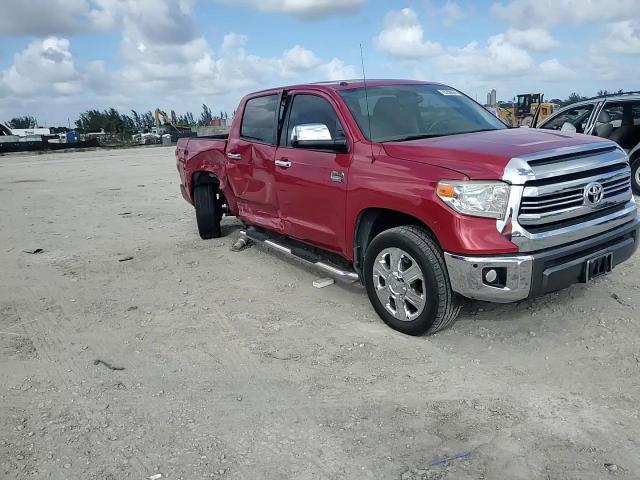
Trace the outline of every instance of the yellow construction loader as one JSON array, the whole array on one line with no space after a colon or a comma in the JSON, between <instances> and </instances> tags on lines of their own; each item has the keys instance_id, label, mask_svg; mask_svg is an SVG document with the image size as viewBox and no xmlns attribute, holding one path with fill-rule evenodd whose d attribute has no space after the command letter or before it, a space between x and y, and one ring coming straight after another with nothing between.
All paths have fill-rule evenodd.
<instances>
[{"instance_id":1,"label":"yellow construction loader","mask_svg":"<svg viewBox=\"0 0 640 480\"><path fill-rule=\"evenodd\" d=\"M553 104L544 102L544 94L538 93L532 94L520 94L515 97L512 107L497 107L497 113L499 118L508 125L512 127L529 126L532 124L535 116L537 123L553 113Z\"/></svg>"}]
</instances>

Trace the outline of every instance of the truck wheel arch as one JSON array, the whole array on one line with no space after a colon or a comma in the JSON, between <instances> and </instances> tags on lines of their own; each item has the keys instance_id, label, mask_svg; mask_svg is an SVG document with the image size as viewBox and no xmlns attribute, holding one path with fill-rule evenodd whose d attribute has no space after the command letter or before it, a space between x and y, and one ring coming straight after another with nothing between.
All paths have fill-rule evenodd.
<instances>
[{"instance_id":1,"label":"truck wheel arch","mask_svg":"<svg viewBox=\"0 0 640 480\"><path fill-rule=\"evenodd\" d=\"M636 150L631 152L630 157L631 177L631 183L634 194L640 194L640 185L638 169L640 168L640 148L636 148Z\"/></svg>"},{"instance_id":2,"label":"truck wheel arch","mask_svg":"<svg viewBox=\"0 0 640 480\"><path fill-rule=\"evenodd\" d=\"M191 191L192 196L193 192L196 186L205 185L213 185L217 188L219 188L220 183L219 179L215 175L215 174L209 171L197 171L192 174Z\"/></svg>"},{"instance_id":3,"label":"truck wheel arch","mask_svg":"<svg viewBox=\"0 0 640 480\"><path fill-rule=\"evenodd\" d=\"M353 264L356 271L361 274L366 251L367 247L378 234L386 230L400 226L413 225L423 228L434 240L440 246L439 242L432 229L421 220L414 216L400 211L382 208L366 208L359 213L355 225L353 243Z\"/></svg>"}]
</instances>

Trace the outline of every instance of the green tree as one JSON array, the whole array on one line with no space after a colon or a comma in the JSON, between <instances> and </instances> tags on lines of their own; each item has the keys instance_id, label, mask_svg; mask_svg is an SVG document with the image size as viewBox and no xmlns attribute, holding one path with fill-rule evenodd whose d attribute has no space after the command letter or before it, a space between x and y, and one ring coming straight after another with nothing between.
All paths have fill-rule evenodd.
<instances>
[{"instance_id":1,"label":"green tree","mask_svg":"<svg viewBox=\"0 0 640 480\"><path fill-rule=\"evenodd\" d=\"M37 127L37 121L34 117L30 116L23 116L19 117L12 118L9 122L9 127L13 129L29 129Z\"/></svg>"},{"instance_id":2,"label":"green tree","mask_svg":"<svg viewBox=\"0 0 640 480\"><path fill-rule=\"evenodd\" d=\"M586 97L582 96L575 92L570 94L568 98L563 102L564 106L579 102L587 99L589 97Z\"/></svg>"},{"instance_id":3,"label":"green tree","mask_svg":"<svg viewBox=\"0 0 640 480\"><path fill-rule=\"evenodd\" d=\"M93 133L102 131L113 134L122 134L129 133L135 129L135 120L126 115L122 115L114 108L110 108L103 111L93 109L80 114L79 119L75 121L76 127L84 133Z\"/></svg>"},{"instance_id":4,"label":"green tree","mask_svg":"<svg viewBox=\"0 0 640 480\"><path fill-rule=\"evenodd\" d=\"M205 104L203 104L202 107L203 108L200 119L198 123L198 125L205 126L209 125L212 120L213 120L213 116L210 108Z\"/></svg>"},{"instance_id":5,"label":"green tree","mask_svg":"<svg viewBox=\"0 0 640 480\"><path fill-rule=\"evenodd\" d=\"M134 110L131 111L132 115L132 119L136 129L141 129L143 128L141 118L139 114Z\"/></svg>"},{"instance_id":6,"label":"green tree","mask_svg":"<svg viewBox=\"0 0 640 480\"><path fill-rule=\"evenodd\" d=\"M150 111L146 111L142 116L142 125L143 129L150 129L154 127L155 125L155 119L153 113Z\"/></svg>"}]
</instances>

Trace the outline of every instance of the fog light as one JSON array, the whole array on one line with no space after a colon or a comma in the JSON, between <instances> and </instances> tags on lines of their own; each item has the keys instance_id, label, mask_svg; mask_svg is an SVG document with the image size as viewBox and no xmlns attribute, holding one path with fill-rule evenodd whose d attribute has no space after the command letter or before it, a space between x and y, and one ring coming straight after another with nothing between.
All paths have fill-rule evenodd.
<instances>
[{"instance_id":1,"label":"fog light","mask_svg":"<svg viewBox=\"0 0 640 480\"><path fill-rule=\"evenodd\" d=\"M498 275L497 274L496 270L492 269L491 269L487 271L484 276L486 282L488 283L492 283L496 280Z\"/></svg>"}]
</instances>

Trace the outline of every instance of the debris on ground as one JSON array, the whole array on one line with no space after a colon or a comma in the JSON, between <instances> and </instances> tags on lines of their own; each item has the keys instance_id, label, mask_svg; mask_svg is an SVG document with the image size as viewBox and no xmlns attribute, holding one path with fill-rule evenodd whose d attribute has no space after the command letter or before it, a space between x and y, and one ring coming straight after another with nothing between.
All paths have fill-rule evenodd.
<instances>
[{"instance_id":1,"label":"debris on ground","mask_svg":"<svg viewBox=\"0 0 640 480\"><path fill-rule=\"evenodd\" d=\"M34 248L36 249L23 250L24 253L33 254L39 254L44 252L45 251L41 248Z\"/></svg>"},{"instance_id":2,"label":"debris on ground","mask_svg":"<svg viewBox=\"0 0 640 480\"><path fill-rule=\"evenodd\" d=\"M431 466L441 465L449 462L454 460L469 459L471 456L472 451L464 451L466 452L461 452L444 457L440 459L436 458L431 462Z\"/></svg>"},{"instance_id":3,"label":"debris on ground","mask_svg":"<svg viewBox=\"0 0 640 480\"><path fill-rule=\"evenodd\" d=\"M160 473L152 475L146 478L148 478L148 480L158 480L162 478L162 474Z\"/></svg>"},{"instance_id":4,"label":"debris on ground","mask_svg":"<svg viewBox=\"0 0 640 480\"><path fill-rule=\"evenodd\" d=\"M93 365L97 365L101 364L111 370L118 371L125 370L125 367L115 366L107 362L100 359L97 359L93 361Z\"/></svg>"},{"instance_id":5,"label":"debris on ground","mask_svg":"<svg viewBox=\"0 0 640 480\"><path fill-rule=\"evenodd\" d=\"M133 213L131 212L124 212L117 214L120 216L125 216L130 215Z\"/></svg>"},{"instance_id":6,"label":"debris on ground","mask_svg":"<svg viewBox=\"0 0 640 480\"><path fill-rule=\"evenodd\" d=\"M631 306L626 302L619 296L615 293L611 293L611 298L612 298L618 302L620 304L624 306Z\"/></svg>"},{"instance_id":7,"label":"debris on ground","mask_svg":"<svg viewBox=\"0 0 640 480\"><path fill-rule=\"evenodd\" d=\"M609 471L614 472L618 471L619 467L615 464L613 463L604 463L604 467Z\"/></svg>"},{"instance_id":8,"label":"debris on ground","mask_svg":"<svg viewBox=\"0 0 640 480\"><path fill-rule=\"evenodd\" d=\"M335 283L334 279L326 277L327 278L322 278L318 279L313 282L313 286L316 288L323 288L334 284Z\"/></svg>"},{"instance_id":9,"label":"debris on ground","mask_svg":"<svg viewBox=\"0 0 640 480\"><path fill-rule=\"evenodd\" d=\"M124 262L129 261L134 259L134 257L132 256L126 256L128 257L124 257L118 260L120 262Z\"/></svg>"},{"instance_id":10,"label":"debris on ground","mask_svg":"<svg viewBox=\"0 0 640 480\"><path fill-rule=\"evenodd\" d=\"M299 360L301 358L301 354L297 353L281 353L276 351L274 352L265 352L264 355L270 358L271 358L284 361L294 360L295 361Z\"/></svg>"},{"instance_id":11,"label":"debris on ground","mask_svg":"<svg viewBox=\"0 0 640 480\"><path fill-rule=\"evenodd\" d=\"M250 241L245 237L239 237L234 243L231 248L231 251L238 252L250 246Z\"/></svg>"}]
</instances>

